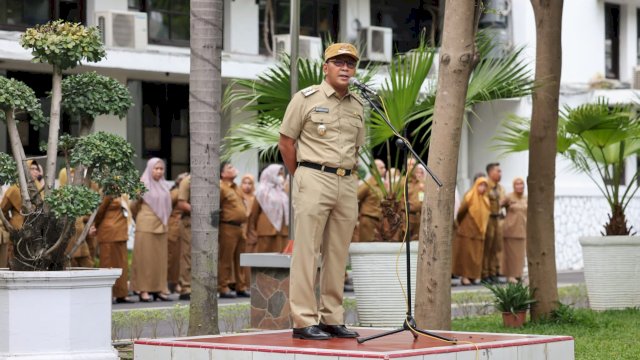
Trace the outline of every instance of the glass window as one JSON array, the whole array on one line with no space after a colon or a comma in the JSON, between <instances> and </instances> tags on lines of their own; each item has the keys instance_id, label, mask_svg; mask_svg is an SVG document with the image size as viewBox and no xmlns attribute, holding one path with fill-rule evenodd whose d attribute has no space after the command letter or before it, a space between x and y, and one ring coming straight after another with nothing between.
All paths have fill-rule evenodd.
<instances>
[{"instance_id":1,"label":"glass window","mask_svg":"<svg viewBox=\"0 0 640 360\"><path fill-rule=\"evenodd\" d=\"M84 23L84 0L0 0L0 29L12 30L16 30L20 31L32 26L39 24L43 24L54 19L62 19L71 21Z\"/></svg>"},{"instance_id":2,"label":"glass window","mask_svg":"<svg viewBox=\"0 0 640 360\"><path fill-rule=\"evenodd\" d=\"M615 79L619 78L620 27L620 5L605 4L605 77Z\"/></svg>"},{"instance_id":3,"label":"glass window","mask_svg":"<svg viewBox=\"0 0 640 360\"><path fill-rule=\"evenodd\" d=\"M300 35L321 37L325 40L337 40L339 24L339 0L300 0ZM271 47L271 35L283 34L288 34L290 27L290 1L286 0L273 0L270 2L272 9L267 9L267 0L259 0L260 53L264 54L268 53L266 41L269 41L268 46ZM270 19L273 19L273 34L271 34L271 30L265 30L265 23L267 28L271 27Z\"/></svg>"},{"instance_id":4,"label":"glass window","mask_svg":"<svg viewBox=\"0 0 640 360\"><path fill-rule=\"evenodd\" d=\"M146 11L148 15L148 23L149 41L153 43L168 44L184 46L188 46L190 37L189 34L190 29L189 0L147 0L138 8L142 11ZM129 7L136 4L144 0L135 1L129 0Z\"/></svg>"},{"instance_id":5,"label":"glass window","mask_svg":"<svg viewBox=\"0 0 640 360\"><path fill-rule=\"evenodd\" d=\"M393 49L397 49L398 52L405 52L415 48L419 45L419 39L421 31L426 30L428 35L427 39L432 42L438 43L440 36L438 26L438 14L441 1L419 0L421 1L409 0L371 0L371 26L390 27L393 31Z\"/></svg>"}]
</instances>

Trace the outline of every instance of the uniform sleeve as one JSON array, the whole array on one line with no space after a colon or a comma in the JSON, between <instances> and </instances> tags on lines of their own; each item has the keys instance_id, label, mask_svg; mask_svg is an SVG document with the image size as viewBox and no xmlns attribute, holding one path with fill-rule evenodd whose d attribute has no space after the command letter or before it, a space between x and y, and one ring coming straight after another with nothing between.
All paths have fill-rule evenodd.
<instances>
[{"instance_id":1,"label":"uniform sleeve","mask_svg":"<svg viewBox=\"0 0 640 360\"><path fill-rule=\"evenodd\" d=\"M362 115L363 126L359 128L359 131L357 135L356 142L356 147L361 147L365 145L366 137L366 130L364 114L363 112Z\"/></svg>"},{"instance_id":2,"label":"uniform sleeve","mask_svg":"<svg viewBox=\"0 0 640 360\"><path fill-rule=\"evenodd\" d=\"M178 200L182 200L190 203L190 182L191 178L189 177L184 179L180 182L178 190Z\"/></svg>"},{"instance_id":3,"label":"uniform sleeve","mask_svg":"<svg viewBox=\"0 0 640 360\"><path fill-rule=\"evenodd\" d=\"M297 139L301 133L304 121L304 101L305 97L299 92L294 95L286 109L282 124L279 133L293 139Z\"/></svg>"},{"instance_id":4,"label":"uniform sleeve","mask_svg":"<svg viewBox=\"0 0 640 360\"><path fill-rule=\"evenodd\" d=\"M368 196L369 192L369 184L365 182L361 183L363 184L360 184L357 190L357 198L359 203L360 203Z\"/></svg>"}]
</instances>

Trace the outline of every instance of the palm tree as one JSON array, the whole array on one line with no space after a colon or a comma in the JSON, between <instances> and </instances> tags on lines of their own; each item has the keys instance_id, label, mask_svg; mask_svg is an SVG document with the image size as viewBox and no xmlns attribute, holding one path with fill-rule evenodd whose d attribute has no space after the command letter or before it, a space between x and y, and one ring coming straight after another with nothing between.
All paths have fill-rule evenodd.
<instances>
[{"instance_id":1,"label":"palm tree","mask_svg":"<svg viewBox=\"0 0 640 360\"><path fill-rule=\"evenodd\" d=\"M609 218L605 225L603 235L629 235L632 229L627 226L625 211L630 201L638 190L638 179L640 171L635 171L625 189L621 186L624 182L624 171L626 159L630 156L640 153L640 118L633 110L631 105L611 105L605 99L601 98L594 103L583 104L575 108L566 107L559 113L557 151L563 158L570 161L574 168L588 176L607 200L610 210ZM530 119L515 117L504 123L503 131L494 138L495 148L505 153L519 152L528 150L530 131Z\"/></svg>"},{"instance_id":2,"label":"palm tree","mask_svg":"<svg viewBox=\"0 0 640 360\"><path fill-rule=\"evenodd\" d=\"M190 156L192 177L191 184L192 228L192 288L188 335L219 334L218 322L217 289L212 284L217 284L218 234L216 219L212 224L211 214L216 214L219 210L219 182L211 179L218 179L219 158L221 103L221 67L223 0L191 0L190 14L191 18L191 64L189 84L190 132Z\"/></svg>"}]
</instances>

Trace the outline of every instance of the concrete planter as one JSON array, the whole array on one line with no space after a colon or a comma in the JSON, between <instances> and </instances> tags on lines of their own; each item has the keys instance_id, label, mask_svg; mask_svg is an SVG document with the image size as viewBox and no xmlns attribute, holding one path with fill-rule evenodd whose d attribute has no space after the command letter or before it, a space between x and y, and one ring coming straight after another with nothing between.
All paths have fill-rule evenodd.
<instances>
[{"instance_id":1,"label":"concrete planter","mask_svg":"<svg viewBox=\"0 0 640 360\"><path fill-rule=\"evenodd\" d=\"M621 309L640 306L640 284L638 280L640 276L640 237L630 236L598 236L596 237L580 237L580 243L582 247L584 262L584 272L590 307L595 310Z\"/></svg>"},{"instance_id":2,"label":"concrete planter","mask_svg":"<svg viewBox=\"0 0 640 360\"><path fill-rule=\"evenodd\" d=\"M41 360L78 360L82 359L101 360L113 360L118 359L117 351L111 346L111 288L115 281L121 274L122 269L72 269L64 271L38 272L21 272L2 269L0 273L0 359Z\"/></svg>"},{"instance_id":3,"label":"concrete planter","mask_svg":"<svg viewBox=\"0 0 640 360\"><path fill-rule=\"evenodd\" d=\"M406 294L406 249L401 247L401 243L395 242L363 242L350 244L350 260L352 271L354 290L357 300L358 319L361 326L374 327L401 327L406 317L406 302L400 282ZM413 299L416 287L416 276L418 241L412 241L410 245L411 255L411 272L412 308L415 303Z\"/></svg>"}]
</instances>

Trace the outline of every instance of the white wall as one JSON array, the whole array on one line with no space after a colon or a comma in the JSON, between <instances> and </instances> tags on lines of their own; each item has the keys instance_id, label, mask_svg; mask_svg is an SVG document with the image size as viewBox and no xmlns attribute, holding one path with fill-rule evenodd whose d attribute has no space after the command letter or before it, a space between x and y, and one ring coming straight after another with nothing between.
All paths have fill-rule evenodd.
<instances>
[{"instance_id":1,"label":"white wall","mask_svg":"<svg viewBox=\"0 0 640 360\"><path fill-rule=\"evenodd\" d=\"M259 7L255 0L224 0L224 49L226 52L258 55L259 51Z\"/></svg>"}]
</instances>

